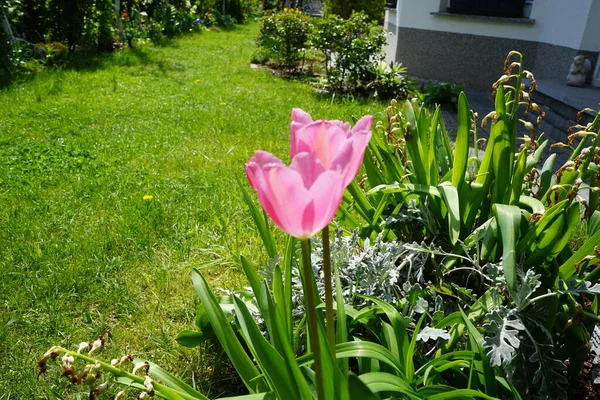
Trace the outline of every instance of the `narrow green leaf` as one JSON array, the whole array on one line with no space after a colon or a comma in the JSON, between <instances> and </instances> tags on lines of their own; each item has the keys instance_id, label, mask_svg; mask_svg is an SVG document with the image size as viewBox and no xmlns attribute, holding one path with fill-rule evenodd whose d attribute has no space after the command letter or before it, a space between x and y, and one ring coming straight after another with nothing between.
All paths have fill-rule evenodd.
<instances>
[{"instance_id":1,"label":"narrow green leaf","mask_svg":"<svg viewBox=\"0 0 600 400\"><path fill-rule=\"evenodd\" d=\"M493 208L497 223L501 233L503 249L503 267L504 273L508 287L511 293L515 293L517 280L517 267L516 248L521 215L519 207L500 204L495 204Z\"/></svg>"},{"instance_id":2,"label":"narrow green leaf","mask_svg":"<svg viewBox=\"0 0 600 400\"><path fill-rule=\"evenodd\" d=\"M600 211L594 211L594 212L590 217L589 221L588 222L588 236L593 236L596 232L600 230Z\"/></svg>"},{"instance_id":3,"label":"narrow green leaf","mask_svg":"<svg viewBox=\"0 0 600 400\"><path fill-rule=\"evenodd\" d=\"M410 347L407 330L408 323L404 316L399 313L396 308L386 302L374 297L368 296L360 296L375 303L387 316L394 330L399 355L398 359L405 361ZM405 373L406 366L402 365L401 371Z\"/></svg>"},{"instance_id":4,"label":"narrow green leaf","mask_svg":"<svg viewBox=\"0 0 600 400\"><path fill-rule=\"evenodd\" d=\"M594 249L600 242L600 230L597 230L594 235L590 236L578 250L563 264L559 268L559 272L562 279L566 282L576 271L576 265L587 256L594 254Z\"/></svg>"},{"instance_id":5,"label":"narrow green leaf","mask_svg":"<svg viewBox=\"0 0 600 400\"><path fill-rule=\"evenodd\" d=\"M519 199L519 205L525 208L529 208L530 209L532 213L540 214L544 214L545 212L545 208L543 204L537 199L533 197L524 195L521 195Z\"/></svg>"},{"instance_id":6,"label":"narrow green leaf","mask_svg":"<svg viewBox=\"0 0 600 400\"><path fill-rule=\"evenodd\" d=\"M287 326L287 330L290 334L289 339L290 343L293 343L293 329L292 310L293 306L292 301L292 270L295 251L297 240L293 236L289 235L286 242L283 265L284 267L284 286L285 308L285 315L286 317L285 322Z\"/></svg>"},{"instance_id":7,"label":"narrow green leaf","mask_svg":"<svg viewBox=\"0 0 600 400\"><path fill-rule=\"evenodd\" d=\"M417 338L421 326L427 314L423 313L417 323L406 355L405 364L406 377L408 382L412 382L414 377L415 368L413 359L414 355Z\"/></svg>"},{"instance_id":8,"label":"narrow green leaf","mask_svg":"<svg viewBox=\"0 0 600 400\"><path fill-rule=\"evenodd\" d=\"M516 166L512 179L510 201L510 205L518 205L521 196L523 184L525 176L528 172L526 169L527 154L527 150L523 149L519 154L517 159Z\"/></svg>"},{"instance_id":9,"label":"narrow green leaf","mask_svg":"<svg viewBox=\"0 0 600 400\"><path fill-rule=\"evenodd\" d=\"M497 398L489 396L481 392L475 390L467 389L454 389L456 390L446 391L447 392L437 394L427 397L427 400L443 400L450 399L454 400L463 397L474 397L489 400L498 400Z\"/></svg>"},{"instance_id":10,"label":"narrow green leaf","mask_svg":"<svg viewBox=\"0 0 600 400\"><path fill-rule=\"evenodd\" d=\"M244 185L238 179L238 185L242 192L243 198L248 207L254 222L258 230L268 255L271 258L277 255L277 248L271 230L269 229L268 222L266 215L259 210L254 203Z\"/></svg>"},{"instance_id":11,"label":"narrow green leaf","mask_svg":"<svg viewBox=\"0 0 600 400\"><path fill-rule=\"evenodd\" d=\"M200 331L184 330L178 334L178 335L175 339L177 343L185 347L191 348L199 346L201 344L210 337L204 333Z\"/></svg>"},{"instance_id":12,"label":"narrow green leaf","mask_svg":"<svg viewBox=\"0 0 600 400\"><path fill-rule=\"evenodd\" d=\"M209 399L197 391L192 387L186 383L181 379L169 373L164 370L159 366L151 362L144 360L137 359L133 362L146 362L150 365L149 370L149 374L153 376L156 379L160 381L163 385L175 390L182 392L195 398L201 400L207 400ZM186 398L182 396L181 399Z\"/></svg>"},{"instance_id":13,"label":"narrow green leaf","mask_svg":"<svg viewBox=\"0 0 600 400\"><path fill-rule=\"evenodd\" d=\"M362 374L358 377L373 393L386 392L402 393L410 397L412 399L420 399L420 398L409 383L401 377L383 372L371 372L369 373Z\"/></svg>"},{"instance_id":14,"label":"narrow green leaf","mask_svg":"<svg viewBox=\"0 0 600 400\"><path fill-rule=\"evenodd\" d=\"M336 327L336 344L344 343L348 341L348 327L346 315L345 304L342 287L339 275L339 271L337 267L334 270L336 294L336 310L337 314ZM339 367L343 374L347 375L349 372L349 363L347 359L343 359L338 362Z\"/></svg>"},{"instance_id":15,"label":"narrow green leaf","mask_svg":"<svg viewBox=\"0 0 600 400\"><path fill-rule=\"evenodd\" d=\"M461 92L459 96L458 107L458 122L457 135L454 152L454 166L452 172L452 185L459 190L464 183L468 157L469 149L470 117L470 110L468 101L464 92Z\"/></svg>"},{"instance_id":16,"label":"narrow green leaf","mask_svg":"<svg viewBox=\"0 0 600 400\"><path fill-rule=\"evenodd\" d=\"M452 245L456 244L460 236L461 225L460 206L458 192L456 187L442 184L437 187L442 196L447 208L448 214L449 237Z\"/></svg>"},{"instance_id":17,"label":"narrow green leaf","mask_svg":"<svg viewBox=\"0 0 600 400\"><path fill-rule=\"evenodd\" d=\"M397 372L398 376L404 377L403 366L397 358L386 348L379 344L368 342L353 341L349 342L343 343L336 345L336 358L358 358L362 357L371 358L390 366ZM312 353L300 357L297 359L298 365L302 366L310 364L314 362L314 357Z\"/></svg>"},{"instance_id":18,"label":"narrow green leaf","mask_svg":"<svg viewBox=\"0 0 600 400\"><path fill-rule=\"evenodd\" d=\"M497 390L495 378L495 372L491 366L489 359L484 348L483 349L484 338L475 327L461 308L458 308L469 333L469 339L471 350L479 355L479 360L473 360L473 366L477 371L479 375L483 377L485 389L486 393L492 396L497 396Z\"/></svg>"},{"instance_id":19,"label":"narrow green leaf","mask_svg":"<svg viewBox=\"0 0 600 400\"><path fill-rule=\"evenodd\" d=\"M195 290L204 306L209 317L215 333L227 355L238 372L239 375L250 392L258 392L265 391L268 387L258 370L246 353L245 349L238 340L230 324L204 278L198 269L194 269L192 273L192 278Z\"/></svg>"},{"instance_id":20,"label":"narrow green leaf","mask_svg":"<svg viewBox=\"0 0 600 400\"><path fill-rule=\"evenodd\" d=\"M348 374L348 384L350 396L350 399L355 400L379 400L379 397L374 394L365 383L354 374Z\"/></svg>"},{"instance_id":21,"label":"narrow green leaf","mask_svg":"<svg viewBox=\"0 0 600 400\"><path fill-rule=\"evenodd\" d=\"M367 191L367 196L371 195L378 192L389 193L400 193L408 191L413 192L417 192L423 194L427 194L441 198L442 196L439 190L435 187L427 185L419 184L403 184L397 183L395 184L385 185L381 185L372 189L368 193Z\"/></svg>"},{"instance_id":22,"label":"narrow green leaf","mask_svg":"<svg viewBox=\"0 0 600 400\"><path fill-rule=\"evenodd\" d=\"M493 147L493 153L492 158L493 164L494 178L492 194L492 204L497 203L505 203L506 194L509 193L512 173L514 154L514 149L512 145L509 116L505 111L506 103L503 85L500 85L496 92L495 106L496 118L496 123L492 125L491 130L495 131L494 135L490 135L490 143Z\"/></svg>"},{"instance_id":23,"label":"narrow green leaf","mask_svg":"<svg viewBox=\"0 0 600 400\"><path fill-rule=\"evenodd\" d=\"M281 355L266 341L256 323L244 303L238 298L234 296L233 300L235 305L236 314L240 327L249 346L255 355L256 360L277 396L282 399L289 398L294 398L298 390L286 364Z\"/></svg>"}]
</instances>

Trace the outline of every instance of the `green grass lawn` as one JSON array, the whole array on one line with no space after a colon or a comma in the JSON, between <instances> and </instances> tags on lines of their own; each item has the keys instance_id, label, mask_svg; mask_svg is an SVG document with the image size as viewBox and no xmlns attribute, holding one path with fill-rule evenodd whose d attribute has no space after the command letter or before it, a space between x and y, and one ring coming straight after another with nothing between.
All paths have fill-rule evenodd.
<instances>
[{"instance_id":1,"label":"green grass lawn","mask_svg":"<svg viewBox=\"0 0 600 400\"><path fill-rule=\"evenodd\" d=\"M321 119L340 119L354 122L367 112L381 116L385 106L377 102L344 100L332 102L302 83L282 80L265 70L253 70L248 66L258 26L250 25L227 31L212 31L174 41L167 46L125 50L81 63L79 68L41 73L20 85L13 86L0 93L0 400L45 398L86 399L85 388L67 389L56 369L39 378L35 362L53 343L74 349L80 341L90 341L109 329L113 335L101 356L108 359L128 352L151 359L215 396L224 393L232 374L216 349L184 350L173 341L179 330L192 328L196 303L190 276L192 267L204 268L214 287L237 288L245 285L237 259L243 253L258 264L265 261L262 245L237 188L236 179L245 180L243 166L256 149L268 150L287 160L290 108L301 107Z\"/></svg>"}]
</instances>

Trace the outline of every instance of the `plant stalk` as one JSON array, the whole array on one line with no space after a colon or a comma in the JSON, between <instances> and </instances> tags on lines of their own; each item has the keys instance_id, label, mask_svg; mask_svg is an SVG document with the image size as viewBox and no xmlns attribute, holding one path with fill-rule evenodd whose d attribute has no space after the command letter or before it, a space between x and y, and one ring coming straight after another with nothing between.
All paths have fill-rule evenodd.
<instances>
[{"instance_id":1,"label":"plant stalk","mask_svg":"<svg viewBox=\"0 0 600 400\"><path fill-rule=\"evenodd\" d=\"M317 392L317 399L322 400L325 398L324 393L322 366L322 360L320 348L318 325L315 295L313 284L310 278L313 273L310 257L309 243L307 239L301 239L302 253L302 259L304 287L304 292L305 306L307 310L308 322L308 329L311 345L314 355Z\"/></svg>"},{"instance_id":2,"label":"plant stalk","mask_svg":"<svg viewBox=\"0 0 600 400\"><path fill-rule=\"evenodd\" d=\"M326 324L327 340L332 353L335 354L335 343L336 345L334 320L333 301L332 276L330 246L329 223L322 231L323 261L323 265L325 285L325 300Z\"/></svg>"}]
</instances>

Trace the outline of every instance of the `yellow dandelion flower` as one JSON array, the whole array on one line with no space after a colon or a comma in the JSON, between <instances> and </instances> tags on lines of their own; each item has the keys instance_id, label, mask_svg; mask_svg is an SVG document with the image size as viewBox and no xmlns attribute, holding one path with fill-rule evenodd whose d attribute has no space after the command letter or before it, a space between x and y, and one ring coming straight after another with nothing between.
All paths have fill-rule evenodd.
<instances>
[{"instance_id":1,"label":"yellow dandelion flower","mask_svg":"<svg viewBox=\"0 0 600 400\"><path fill-rule=\"evenodd\" d=\"M153 199L153 196L151 195L147 195L149 194L143 196L143 200L148 201Z\"/></svg>"}]
</instances>

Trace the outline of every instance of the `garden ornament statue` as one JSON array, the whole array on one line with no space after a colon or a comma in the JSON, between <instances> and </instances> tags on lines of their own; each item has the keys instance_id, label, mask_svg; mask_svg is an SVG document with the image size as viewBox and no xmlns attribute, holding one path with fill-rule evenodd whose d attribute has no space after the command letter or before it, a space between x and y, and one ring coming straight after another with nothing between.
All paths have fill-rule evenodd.
<instances>
[{"instance_id":1,"label":"garden ornament statue","mask_svg":"<svg viewBox=\"0 0 600 400\"><path fill-rule=\"evenodd\" d=\"M569 72L567 76L567 85L580 87L584 85L586 81L588 73L591 69L591 61L583 55L579 55L573 58L573 62L570 67Z\"/></svg>"}]
</instances>

